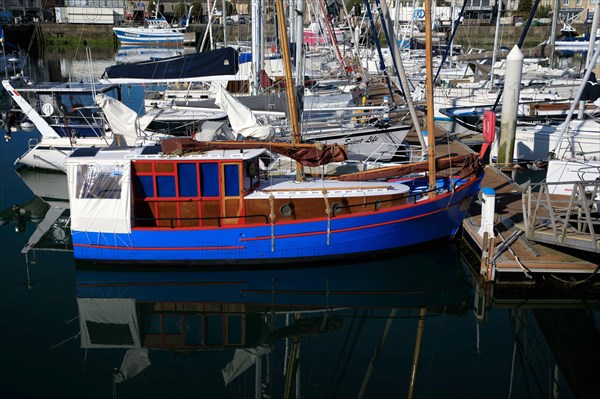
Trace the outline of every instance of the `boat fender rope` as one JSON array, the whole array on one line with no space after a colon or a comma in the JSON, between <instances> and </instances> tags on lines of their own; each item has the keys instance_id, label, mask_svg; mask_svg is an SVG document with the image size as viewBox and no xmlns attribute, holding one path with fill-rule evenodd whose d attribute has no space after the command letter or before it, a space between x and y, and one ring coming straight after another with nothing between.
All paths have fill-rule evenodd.
<instances>
[{"instance_id":1,"label":"boat fender rope","mask_svg":"<svg viewBox=\"0 0 600 399\"><path fill-rule=\"evenodd\" d=\"M323 196L326 206L325 212L327 216L327 244L329 247L330 243L331 225L331 212L332 210L328 200L327 194L327 190L323 189L322 194L323 192Z\"/></svg>"},{"instance_id":2,"label":"boat fender rope","mask_svg":"<svg viewBox=\"0 0 600 399\"><path fill-rule=\"evenodd\" d=\"M274 207L274 196L271 192L271 194L269 197L270 212L269 217L271 224L271 252L275 252L275 243L274 226L275 216L276 218Z\"/></svg>"}]
</instances>

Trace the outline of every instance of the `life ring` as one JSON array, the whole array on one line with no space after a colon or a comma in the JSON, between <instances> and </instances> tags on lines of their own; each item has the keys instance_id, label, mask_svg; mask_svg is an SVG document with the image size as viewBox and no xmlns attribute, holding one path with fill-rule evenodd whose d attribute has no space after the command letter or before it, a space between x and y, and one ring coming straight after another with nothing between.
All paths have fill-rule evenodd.
<instances>
[{"instance_id":1,"label":"life ring","mask_svg":"<svg viewBox=\"0 0 600 399\"><path fill-rule=\"evenodd\" d=\"M496 113L490 110L485 110L483 117L483 127L482 131L485 142L489 143L493 143L495 139L496 121Z\"/></svg>"},{"instance_id":2,"label":"life ring","mask_svg":"<svg viewBox=\"0 0 600 399\"><path fill-rule=\"evenodd\" d=\"M484 142L481 148L479 156L482 160L487 150L494 141L495 140L496 118L495 112L489 110L485 110L483 117L483 126L482 130L483 134Z\"/></svg>"}]
</instances>

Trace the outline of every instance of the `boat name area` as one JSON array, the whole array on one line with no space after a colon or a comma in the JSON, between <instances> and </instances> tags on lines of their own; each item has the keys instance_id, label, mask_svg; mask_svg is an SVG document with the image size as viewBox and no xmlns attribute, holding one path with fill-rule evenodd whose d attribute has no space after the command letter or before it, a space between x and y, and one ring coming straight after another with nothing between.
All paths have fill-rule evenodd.
<instances>
[{"instance_id":1,"label":"boat name area","mask_svg":"<svg viewBox=\"0 0 600 399\"><path fill-rule=\"evenodd\" d=\"M344 142L345 145L350 145L366 143L369 144L375 143L379 141L379 136L375 135L372 135L367 138L346 138Z\"/></svg>"}]
</instances>

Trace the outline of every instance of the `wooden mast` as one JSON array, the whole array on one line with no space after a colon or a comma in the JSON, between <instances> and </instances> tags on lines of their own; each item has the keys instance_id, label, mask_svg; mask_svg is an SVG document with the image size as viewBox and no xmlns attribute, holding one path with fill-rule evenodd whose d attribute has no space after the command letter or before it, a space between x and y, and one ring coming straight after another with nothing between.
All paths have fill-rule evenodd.
<instances>
[{"instance_id":1,"label":"wooden mast","mask_svg":"<svg viewBox=\"0 0 600 399\"><path fill-rule=\"evenodd\" d=\"M278 26L280 34L280 41L282 57L284 67L286 90L289 113L290 120L290 124L292 131L292 143L296 144L300 143L300 133L295 98L295 87L293 82L289 52L289 47L287 35L287 31L284 12L283 0L276 0L276 9ZM296 164L296 179L300 181L304 180L304 174L303 167L298 161Z\"/></svg>"},{"instance_id":2,"label":"wooden mast","mask_svg":"<svg viewBox=\"0 0 600 399\"><path fill-rule=\"evenodd\" d=\"M431 0L425 0L425 22L426 44L426 91L428 144L429 178L429 183L430 197L436 196L436 179L435 156L435 134L434 111L434 103L433 99L434 91L433 73L432 50L432 37Z\"/></svg>"}]
</instances>

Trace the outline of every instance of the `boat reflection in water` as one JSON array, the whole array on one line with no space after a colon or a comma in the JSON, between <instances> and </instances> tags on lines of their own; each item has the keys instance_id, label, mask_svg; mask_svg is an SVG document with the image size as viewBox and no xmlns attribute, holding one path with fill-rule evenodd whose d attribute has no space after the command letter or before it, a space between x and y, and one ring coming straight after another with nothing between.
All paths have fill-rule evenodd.
<instances>
[{"instance_id":1,"label":"boat reflection in water","mask_svg":"<svg viewBox=\"0 0 600 399\"><path fill-rule=\"evenodd\" d=\"M471 289L460 268L432 263L415 266L416 257L405 256L398 265L398 259L337 267L284 270L226 271L202 272L103 269L97 265L77 265L76 280L81 346L86 349L104 348L119 351L123 359L121 365L115 364L114 382L119 394L148 384L153 393L166 388L173 396L178 389L184 389L180 382L164 387L168 380L184 370L174 362L183 360L207 397L226 397L243 391L243 396L283 398L295 391L294 397L354 397L361 391L368 397L384 397L394 392L407 392L411 367L417 367L419 356L413 357L416 336L420 343L425 319L443 315L464 316L470 307ZM134 377L141 372L144 378ZM390 381L397 381L392 389Z\"/></svg>"},{"instance_id":2,"label":"boat reflection in water","mask_svg":"<svg viewBox=\"0 0 600 399\"><path fill-rule=\"evenodd\" d=\"M69 224L70 213L67 188L67 179L66 174L57 171L25 167L21 167L15 171L19 177L32 192L34 196L27 202L12 205L0 211L0 225L14 223L16 233L27 233L27 222L33 222L36 228L31 232L27 244L22 248L21 253L26 254L33 250L72 251L72 245Z\"/></svg>"}]
</instances>

